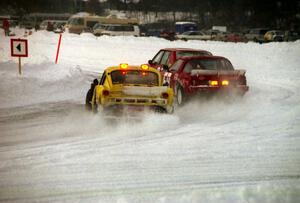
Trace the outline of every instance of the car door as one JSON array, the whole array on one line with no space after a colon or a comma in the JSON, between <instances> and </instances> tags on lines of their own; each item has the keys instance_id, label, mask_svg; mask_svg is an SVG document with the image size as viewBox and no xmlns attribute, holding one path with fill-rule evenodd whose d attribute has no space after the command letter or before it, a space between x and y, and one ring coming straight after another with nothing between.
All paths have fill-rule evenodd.
<instances>
[{"instance_id":1,"label":"car door","mask_svg":"<svg viewBox=\"0 0 300 203\"><path fill-rule=\"evenodd\" d=\"M150 65L155 68L156 68L160 67L160 63L165 51L164 50L160 50L154 57L153 59L149 61L149 65Z\"/></svg>"},{"instance_id":2,"label":"car door","mask_svg":"<svg viewBox=\"0 0 300 203\"><path fill-rule=\"evenodd\" d=\"M164 83L169 85L173 90L175 93L176 91L176 84L180 82L178 81L179 77L180 74L179 71L180 70L182 65L185 62L181 59L179 59L170 67L169 71L164 73L164 75L163 79Z\"/></svg>"},{"instance_id":3,"label":"car door","mask_svg":"<svg viewBox=\"0 0 300 203\"><path fill-rule=\"evenodd\" d=\"M186 63L181 65L181 66L178 71L178 75L177 80L178 84L180 84L183 88L185 92L189 92L190 90L191 83L192 79L191 76L191 72L193 68L189 62Z\"/></svg>"},{"instance_id":4,"label":"car door","mask_svg":"<svg viewBox=\"0 0 300 203\"><path fill-rule=\"evenodd\" d=\"M161 70L159 71L163 71L163 66L165 66L169 67L170 63L170 59L171 53L170 51L165 51L163 55L159 64L160 64L160 68Z\"/></svg>"}]
</instances>

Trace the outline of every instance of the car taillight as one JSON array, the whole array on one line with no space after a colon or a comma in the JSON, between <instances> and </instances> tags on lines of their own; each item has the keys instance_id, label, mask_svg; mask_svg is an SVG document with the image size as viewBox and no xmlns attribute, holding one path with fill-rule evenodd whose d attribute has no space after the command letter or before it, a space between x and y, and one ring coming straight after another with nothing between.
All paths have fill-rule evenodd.
<instances>
[{"instance_id":1,"label":"car taillight","mask_svg":"<svg viewBox=\"0 0 300 203\"><path fill-rule=\"evenodd\" d=\"M214 80L210 81L209 82L210 86L218 86L218 81Z\"/></svg>"},{"instance_id":2,"label":"car taillight","mask_svg":"<svg viewBox=\"0 0 300 203\"><path fill-rule=\"evenodd\" d=\"M103 90L102 92L103 96L108 96L109 95L109 91L107 90Z\"/></svg>"},{"instance_id":3,"label":"car taillight","mask_svg":"<svg viewBox=\"0 0 300 203\"><path fill-rule=\"evenodd\" d=\"M141 72L142 77L143 76L147 76L149 74L146 72Z\"/></svg>"},{"instance_id":4,"label":"car taillight","mask_svg":"<svg viewBox=\"0 0 300 203\"><path fill-rule=\"evenodd\" d=\"M223 80L222 82L222 86L228 86L229 85L229 81L227 80Z\"/></svg>"},{"instance_id":5,"label":"car taillight","mask_svg":"<svg viewBox=\"0 0 300 203\"><path fill-rule=\"evenodd\" d=\"M161 96L163 97L161 98L168 99L169 95L167 92L164 92L164 94L163 92Z\"/></svg>"}]
</instances>

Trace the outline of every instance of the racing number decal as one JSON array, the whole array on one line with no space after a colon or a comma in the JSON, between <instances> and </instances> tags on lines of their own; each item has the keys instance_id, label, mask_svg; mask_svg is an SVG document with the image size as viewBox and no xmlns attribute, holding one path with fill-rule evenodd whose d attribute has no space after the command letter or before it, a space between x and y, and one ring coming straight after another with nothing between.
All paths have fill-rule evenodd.
<instances>
[{"instance_id":1,"label":"racing number decal","mask_svg":"<svg viewBox=\"0 0 300 203\"><path fill-rule=\"evenodd\" d=\"M163 84L167 84L170 85L170 82L172 74L171 72L165 72L163 79Z\"/></svg>"}]
</instances>

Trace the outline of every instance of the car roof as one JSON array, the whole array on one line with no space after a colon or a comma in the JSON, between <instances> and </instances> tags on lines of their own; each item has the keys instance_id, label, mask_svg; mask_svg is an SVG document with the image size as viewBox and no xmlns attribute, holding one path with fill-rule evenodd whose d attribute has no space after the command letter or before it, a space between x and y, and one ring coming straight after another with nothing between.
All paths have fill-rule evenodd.
<instances>
[{"instance_id":1,"label":"car roof","mask_svg":"<svg viewBox=\"0 0 300 203\"><path fill-rule=\"evenodd\" d=\"M204 59L224 59L228 60L227 58L220 56L213 56L208 55L204 55L200 56L184 56L179 58L186 61L196 59L201 59L199 60Z\"/></svg>"},{"instance_id":2,"label":"car roof","mask_svg":"<svg viewBox=\"0 0 300 203\"><path fill-rule=\"evenodd\" d=\"M206 50L197 49L187 48L164 48L160 50L169 51L184 51L199 52L210 52Z\"/></svg>"},{"instance_id":3,"label":"car roof","mask_svg":"<svg viewBox=\"0 0 300 203\"><path fill-rule=\"evenodd\" d=\"M104 70L107 72L111 72L117 70L142 70L141 67L141 65L127 65L129 66L125 69L123 69L119 66L121 65L117 65L115 66L108 67ZM156 69L150 66L149 67L148 71L154 72L158 74L159 74L159 71Z\"/></svg>"}]
</instances>

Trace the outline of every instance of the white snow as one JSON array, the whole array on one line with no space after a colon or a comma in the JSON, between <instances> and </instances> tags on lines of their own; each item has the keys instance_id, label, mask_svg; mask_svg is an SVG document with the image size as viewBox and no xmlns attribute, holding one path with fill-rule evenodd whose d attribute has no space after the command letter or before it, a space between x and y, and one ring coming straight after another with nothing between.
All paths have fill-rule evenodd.
<instances>
[{"instance_id":1,"label":"white snow","mask_svg":"<svg viewBox=\"0 0 300 203\"><path fill-rule=\"evenodd\" d=\"M29 57L22 59L23 67L23 75L18 75L17 59L10 57L9 37L0 37L0 201L7 202L146 202L269 202L300 202L300 196L300 68L300 41L262 44L250 43L233 43L193 41L167 41L163 39L140 37L95 37L89 34L78 35L70 34L63 34L58 65L54 63L59 35L41 31L29 36ZM174 115L145 114L139 122L123 121L115 123L110 123L102 119L101 115L93 115L85 112L82 108L90 82L108 66L124 63L135 65L146 63L160 48L179 47L203 49L228 58L236 69L245 69L250 89L244 98L221 101L216 99L209 101L197 100L176 111ZM23 34L23 30L15 30L19 38Z\"/></svg>"}]
</instances>

